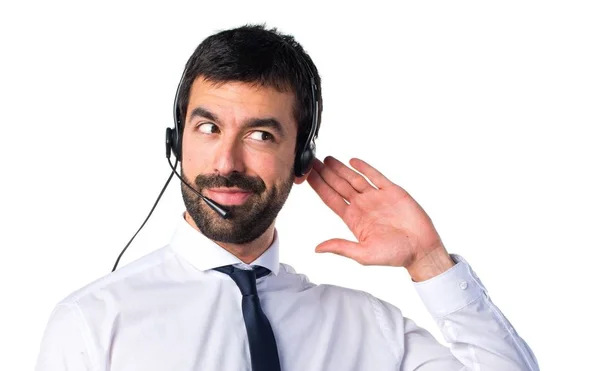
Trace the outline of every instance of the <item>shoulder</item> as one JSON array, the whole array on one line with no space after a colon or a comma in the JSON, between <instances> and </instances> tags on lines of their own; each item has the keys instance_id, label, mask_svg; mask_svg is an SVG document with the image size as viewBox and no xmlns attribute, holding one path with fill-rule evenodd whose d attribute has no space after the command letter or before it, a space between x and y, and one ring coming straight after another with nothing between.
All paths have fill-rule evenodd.
<instances>
[{"instance_id":1,"label":"shoulder","mask_svg":"<svg viewBox=\"0 0 600 371\"><path fill-rule=\"evenodd\" d=\"M355 306L360 305L361 308L371 309L379 315L390 319L403 317L400 309L388 302L374 296L368 292L343 286L324 283L317 284L310 281L306 275L297 273L295 269L289 265L281 263L280 275L290 277L286 279L295 279L296 281L301 282L304 289L310 290L318 293L320 300L327 302L332 301L341 302L346 304Z\"/></svg>"},{"instance_id":2,"label":"shoulder","mask_svg":"<svg viewBox=\"0 0 600 371\"><path fill-rule=\"evenodd\" d=\"M95 280L71 293L58 302L58 306L64 305L69 306L75 305L78 306L83 302L91 298L101 296L110 293L116 294L125 291L130 290L135 286L148 282L148 278L152 275L154 271L160 270L165 265L170 263L176 256L168 245L151 252L126 265Z\"/></svg>"}]
</instances>

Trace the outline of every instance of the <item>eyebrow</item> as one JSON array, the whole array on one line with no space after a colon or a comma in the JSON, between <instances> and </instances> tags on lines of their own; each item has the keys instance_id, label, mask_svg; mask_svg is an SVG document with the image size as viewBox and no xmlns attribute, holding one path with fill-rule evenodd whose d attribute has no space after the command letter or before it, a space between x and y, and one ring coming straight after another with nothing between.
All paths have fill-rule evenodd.
<instances>
[{"instance_id":1,"label":"eyebrow","mask_svg":"<svg viewBox=\"0 0 600 371\"><path fill-rule=\"evenodd\" d=\"M191 121L195 118L197 117L201 117L206 118L212 121L218 122L219 121L217 117L212 113L206 109L202 107L196 107L191 112L188 120Z\"/></svg>"},{"instance_id":2,"label":"eyebrow","mask_svg":"<svg viewBox=\"0 0 600 371\"><path fill-rule=\"evenodd\" d=\"M282 124L274 118L267 118L263 119L251 119L247 121L245 126L249 128L269 128L277 132L280 137L285 137L285 135Z\"/></svg>"},{"instance_id":3,"label":"eyebrow","mask_svg":"<svg viewBox=\"0 0 600 371\"><path fill-rule=\"evenodd\" d=\"M277 132L278 136L285 137L285 132L283 126L279 121L274 118L253 118L248 120L244 123L244 127L251 128L269 128ZM204 108L199 106L192 110L189 117L189 121L191 121L195 118L200 117L219 123L217 115Z\"/></svg>"}]
</instances>

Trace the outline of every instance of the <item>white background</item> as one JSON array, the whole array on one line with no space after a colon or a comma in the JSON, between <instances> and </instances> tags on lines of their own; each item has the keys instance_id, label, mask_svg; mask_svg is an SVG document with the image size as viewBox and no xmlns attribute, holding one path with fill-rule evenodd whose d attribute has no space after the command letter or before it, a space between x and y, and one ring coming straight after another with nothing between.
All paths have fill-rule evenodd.
<instances>
[{"instance_id":1,"label":"white background","mask_svg":"<svg viewBox=\"0 0 600 371\"><path fill-rule=\"evenodd\" d=\"M352 157L364 158L413 195L432 218L449 251L464 256L484 282L492 298L534 351L543 370L579 370L597 366L599 324L598 319L599 180L600 12L594 1L423 2L393 5L371 1L359 5L300 2L153 2L37 2L3 3L0 9L2 168L0 203L2 257L0 261L0 370L32 370L45 324L54 305L69 293L110 272L117 256L146 216L170 172L164 154L164 130L172 124L172 101L184 64L197 45L212 32L248 23L265 22L295 36L311 55L322 75L324 104L322 128L317 144L319 158L331 154L345 162ZM339 256L314 254L316 244L332 237L353 237L306 183L294 189L277 222L282 242L281 258L316 283L329 283L365 290L400 307L406 315L442 339L402 268L366 267ZM120 266L168 243L176 221L184 208L178 183L173 181L149 222L125 254Z\"/></svg>"}]
</instances>

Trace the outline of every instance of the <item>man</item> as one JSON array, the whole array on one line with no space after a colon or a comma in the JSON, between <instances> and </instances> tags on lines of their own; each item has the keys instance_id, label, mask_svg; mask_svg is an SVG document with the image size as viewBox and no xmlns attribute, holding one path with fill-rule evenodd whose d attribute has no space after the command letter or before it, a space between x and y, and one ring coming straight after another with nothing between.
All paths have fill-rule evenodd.
<instances>
[{"instance_id":1,"label":"man","mask_svg":"<svg viewBox=\"0 0 600 371\"><path fill-rule=\"evenodd\" d=\"M37 365L37 371L56 370L261 370L539 370L533 353L486 294L484 287L463 258L448 253L427 214L409 194L363 160L351 159L353 170L332 157L303 163L299 153L311 154L309 142L318 130L321 105L320 78L310 58L292 37L260 26L246 26L214 34L201 43L186 65L177 100L182 128L169 132L169 143L181 165L183 196L186 210L170 244L71 294L56 306L46 329ZM359 242L334 239L318 244L316 251L340 254L365 265L384 265L407 268L424 302L451 346L447 349L395 307L364 292L328 285L315 285L278 259L279 240L274 222L294 183L306 181L351 230Z\"/></svg>"}]
</instances>

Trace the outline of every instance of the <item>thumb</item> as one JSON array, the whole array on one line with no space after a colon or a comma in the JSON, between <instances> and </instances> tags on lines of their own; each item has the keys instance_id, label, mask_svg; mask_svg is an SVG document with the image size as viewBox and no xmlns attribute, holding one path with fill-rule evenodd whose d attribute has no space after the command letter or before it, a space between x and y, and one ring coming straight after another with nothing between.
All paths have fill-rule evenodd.
<instances>
[{"instance_id":1,"label":"thumb","mask_svg":"<svg viewBox=\"0 0 600 371\"><path fill-rule=\"evenodd\" d=\"M347 257L356 261L360 263L363 259L364 249L359 243L350 241L343 239L338 238L334 238L321 243L315 248L315 252L319 253L323 253L328 252Z\"/></svg>"}]
</instances>

